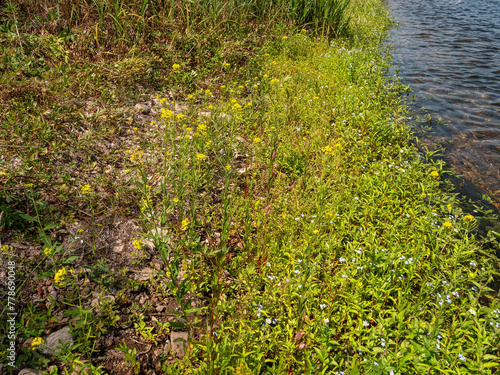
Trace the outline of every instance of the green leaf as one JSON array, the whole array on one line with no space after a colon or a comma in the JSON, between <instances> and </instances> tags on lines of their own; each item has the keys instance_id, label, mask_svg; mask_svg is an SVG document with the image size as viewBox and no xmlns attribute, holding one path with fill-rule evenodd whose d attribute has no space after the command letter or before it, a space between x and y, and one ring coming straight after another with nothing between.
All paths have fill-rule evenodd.
<instances>
[{"instance_id":1,"label":"green leaf","mask_svg":"<svg viewBox=\"0 0 500 375\"><path fill-rule=\"evenodd\" d=\"M45 231L55 228L59 225L56 224L50 224L46 225L43 229Z\"/></svg>"},{"instance_id":2,"label":"green leaf","mask_svg":"<svg viewBox=\"0 0 500 375\"><path fill-rule=\"evenodd\" d=\"M80 257L78 256L71 256L69 257L62 262L62 264L69 264L73 262L74 261Z\"/></svg>"},{"instance_id":3,"label":"green leaf","mask_svg":"<svg viewBox=\"0 0 500 375\"><path fill-rule=\"evenodd\" d=\"M185 324L181 322L170 322L170 325L172 328L181 329L185 327Z\"/></svg>"},{"instance_id":4,"label":"green leaf","mask_svg":"<svg viewBox=\"0 0 500 375\"><path fill-rule=\"evenodd\" d=\"M26 220L35 222L39 222L37 221L39 220L29 215L21 213L19 213L19 216Z\"/></svg>"}]
</instances>

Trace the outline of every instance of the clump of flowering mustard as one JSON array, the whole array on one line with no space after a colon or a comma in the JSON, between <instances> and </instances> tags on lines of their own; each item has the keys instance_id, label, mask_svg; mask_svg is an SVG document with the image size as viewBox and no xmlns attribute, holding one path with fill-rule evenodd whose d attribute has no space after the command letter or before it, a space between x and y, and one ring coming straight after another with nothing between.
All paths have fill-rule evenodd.
<instances>
[{"instance_id":1,"label":"clump of flowering mustard","mask_svg":"<svg viewBox=\"0 0 500 375\"><path fill-rule=\"evenodd\" d=\"M453 225L451 222L447 221L446 220L443 224L443 227L446 228L450 229L454 226Z\"/></svg>"},{"instance_id":2,"label":"clump of flowering mustard","mask_svg":"<svg viewBox=\"0 0 500 375\"><path fill-rule=\"evenodd\" d=\"M128 152L130 155L130 159L133 163L134 162L140 161L143 155L143 151L141 151L136 148L133 152Z\"/></svg>"},{"instance_id":3,"label":"clump of flowering mustard","mask_svg":"<svg viewBox=\"0 0 500 375\"><path fill-rule=\"evenodd\" d=\"M55 283L59 285L63 283L65 280L67 275L67 271L65 267L57 271L54 277L54 279Z\"/></svg>"},{"instance_id":4,"label":"clump of flowering mustard","mask_svg":"<svg viewBox=\"0 0 500 375\"><path fill-rule=\"evenodd\" d=\"M142 240L138 239L137 239L132 242L132 243L134 247L138 250L141 250L143 246L143 244Z\"/></svg>"},{"instance_id":5,"label":"clump of flowering mustard","mask_svg":"<svg viewBox=\"0 0 500 375\"><path fill-rule=\"evenodd\" d=\"M161 111L161 118L165 119L169 119L173 117L174 115L174 113L170 110L166 108L162 108Z\"/></svg>"},{"instance_id":6,"label":"clump of flowering mustard","mask_svg":"<svg viewBox=\"0 0 500 375\"><path fill-rule=\"evenodd\" d=\"M432 171L430 175L431 175L431 177L435 178L439 178L440 175L439 174L437 171Z\"/></svg>"},{"instance_id":7,"label":"clump of flowering mustard","mask_svg":"<svg viewBox=\"0 0 500 375\"><path fill-rule=\"evenodd\" d=\"M334 151L332 147L328 145L324 147L321 150L327 155L334 155Z\"/></svg>"},{"instance_id":8,"label":"clump of flowering mustard","mask_svg":"<svg viewBox=\"0 0 500 375\"><path fill-rule=\"evenodd\" d=\"M89 194L91 191L91 186L87 184L88 185L83 185L81 188L81 193L84 194Z\"/></svg>"},{"instance_id":9,"label":"clump of flowering mustard","mask_svg":"<svg viewBox=\"0 0 500 375\"><path fill-rule=\"evenodd\" d=\"M182 230L184 231L188 229L190 225L190 220L187 218L183 220L181 224L182 226Z\"/></svg>"},{"instance_id":10,"label":"clump of flowering mustard","mask_svg":"<svg viewBox=\"0 0 500 375\"><path fill-rule=\"evenodd\" d=\"M32 349L35 350L36 348L44 343L43 339L41 337L37 337L32 340Z\"/></svg>"}]
</instances>

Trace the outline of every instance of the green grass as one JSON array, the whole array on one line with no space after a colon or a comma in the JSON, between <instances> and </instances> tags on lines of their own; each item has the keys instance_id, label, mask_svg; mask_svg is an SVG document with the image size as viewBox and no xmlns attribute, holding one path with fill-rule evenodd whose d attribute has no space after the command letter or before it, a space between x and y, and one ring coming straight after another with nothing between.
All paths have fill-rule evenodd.
<instances>
[{"instance_id":1,"label":"green grass","mask_svg":"<svg viewBox=\"0 0 500 375\"><path fill-rule=\"evenodd\" d=\"M350 25L341 32L328 17L341 2L237 2L181 2L165 2L161 12L154 3L94 2L94 8L83 1L56 11L75 16L51 15L56 20L68 19L74 33L98 33L94 46L57 41L27 33L20 39L12 26L2 49L15 51L19 71L4 75L2 136L8 146L1 177L5 187L0 197L10 234L7 240L31 240L40 249L40 256L26 260L7 246L2 261L15 258L27 284L17 292L27 297L36 285L33 277L52 284L61 296L45 310L26 302L18 330L21 340L41 336L47 323L67 318L78 346L50 361L29 348L18 354L19 365L46 368L51 363L69 371L86 358L93 373L105 373L98 358L109 350L102 342L132 326L138 337L158 349L163 336L175 330L186 331L190 337L183 360L160 355L155 373L234 374L495 374L499 366L500 303L493 285L499 262L477 234L479 214L464 211L457 197L446 190L443 165L418 153L412 133L405 125L406 109L399 98L405 87L384 76L388 62L379 45L390 23L381 1L352 1L341 18ZM138 220L141 229L130 243L135 255L129 265L118 270L107 256L110 245L103 240L119 215ZM125 371L140 373L152 366L138 348L124 342L114 347L126 355ZM147 283L131 280L132 272L149 265L147 247L164 260L165 267ZM128 109L137 101L158 94L159 105L155 116L140 124ZM170 45L155 54L155 22L168 26ZM179 307L168 321L149 320L162 300ZM88 305L94 293L114 296L97 309ZM60 233L71 233L78 250L61 244ZM66 49L82 51L80 61L64 60ZM49 70L35 58L51 52ZM135 303L138 292L148 295L147 303ZM176 103L188 106L182 114L173 112ZM102 55L104 45L113 49L114 57ZM136 50L123 52L132 39ZM85 268L74 259L82 253ZM90 14L95 26L86 28Z\"/></svg>"}]
</instances>

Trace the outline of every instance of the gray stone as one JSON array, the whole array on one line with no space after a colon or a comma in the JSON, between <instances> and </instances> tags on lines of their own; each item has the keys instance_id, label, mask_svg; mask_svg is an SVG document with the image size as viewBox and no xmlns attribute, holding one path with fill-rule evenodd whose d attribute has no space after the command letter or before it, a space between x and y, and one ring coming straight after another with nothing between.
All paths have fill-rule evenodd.
<instances>
[{"instance_id":1,"label":"gray stone","mask_svg":"<svg viewBox=\"0 0 500 375\"><path fill-rule=\"evenodd\" d=\"M70 333L70 327L65 327L51 334L44 340L45 344L40 345L38 349L43 355L51 356L55 353L60 353L63 346L73 347L73 339Z\"/></svg>"},{"instance_id":2,"label":"gray stone","mask_svg":"<svg viewBox=\"0 0 500 375\"><path fill-rule=\"evenodd\" d=\"M135 271L136 273L136 280L141 281L145 281L149 280L156 275L156 271L150 268L146 268L140 271Z\"/></svg>"},{"instance_id":3,"label":"gray stone","mask_svg":"<svg viewBox=\"0 0 500 375\"><path fill-rule=\"evenodd\" d=\"M185 346L187 346L188 334L187 332L172 332L171 335L171 347L173 352L177 357L182 358L185 356Z\"/></svg>"},{"instance_id":4,"label":"gray stone","mask_svg":"<svg viewBox=\"0 0 500 375\"><path fill-rule=\"evenodd\" d=\"M151 110L146 104L142 103L137 103L134 107L134 109L138 112L142 114L146 114L146 115L150 113L151 111Z\"/></svg>"},{"instance_id":5,"label":"gray stone","mask_svg":"<svg viewBox=\"0 0 500 375\"><path fill-rule=\"evenodd\" d=\"M189 106L185 104L175 104L174 109L174 111L176 114L184 112L187 110L188 110Z\"/></svg>"},{"instance_id":6,"label":"gray stone","mask_svg":"<svg viewBox=\"0 0 500 375\"><path fill-rule=\"evenodd\" d=\"M124 244L120 244L122 243L118 244L117 244L113 246L112 251L116 253L122 253L124 249Z\"/></svg>"},{"instance_id":7,"label":"gray stone","mask_svg":"<svg viewBox=\"0 0 500 375\"><path fill-rule=\"evenodd\" d=\"M49 293L49 297L53 299L51 300L55 300L54 301L57 299L57 295L58 295L56 291L53 291Z\"/></svg>"},{"instance_id":8,"label":"gray stone","mask_svg":"<svg viewBox=\"0 0 500 375\"><path fill-rule=\"evenodd\" d=\"M20 375L42 375L42 372L43 371L34 369L26 368L22 370L17 374Z\"/></svg>"},{"instance_id":9,"label":"gray stone","mask_svg":"<svg viewBox=\"0 0 500 375\"><path fill-rule=\"evenodd\" d=\"M154 259L152 263L155 269L159 271L164 267L164 261L161 259Z\"/></svg>"},{"instance_id":10,"label":"gray stone","mask_svg":"<svg viewBox=\"0 0 500 375\"><path fill-rule=\"evenodd\" d=\"M164 346L163 352L164 354L168 354L171 348L170 342L168 341L167 341Z\"/></svg>"}]
</instances>

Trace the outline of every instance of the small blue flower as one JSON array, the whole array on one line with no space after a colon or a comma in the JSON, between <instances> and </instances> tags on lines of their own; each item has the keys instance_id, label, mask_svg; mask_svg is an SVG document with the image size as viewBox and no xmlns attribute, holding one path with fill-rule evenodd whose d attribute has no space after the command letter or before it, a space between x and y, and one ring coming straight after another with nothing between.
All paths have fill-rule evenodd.
<instances>
[{"instance_id":1,"label":"small blue flower","mask_svg":"<svg viewBox=\"0 0 500 375\"><path fill-rule=\"evenodd\" d=\"M464 356L460 353L458 355L459 360L463 361L464 362L466 361L466 357Z\"/></svg>"}]
</instances>

